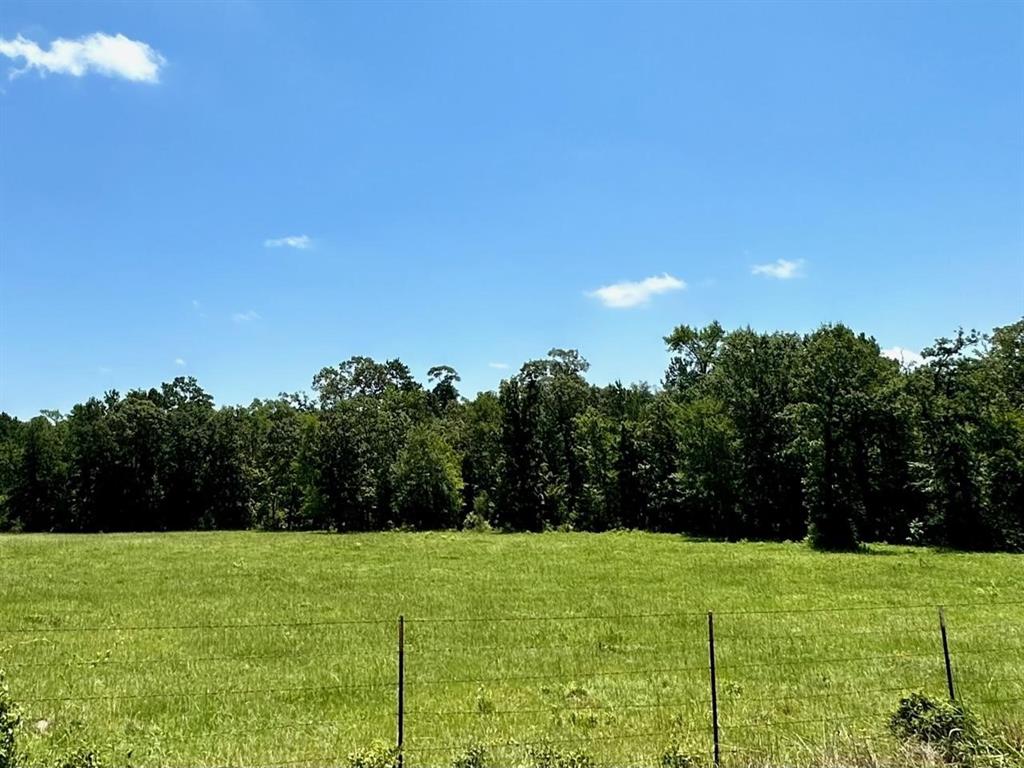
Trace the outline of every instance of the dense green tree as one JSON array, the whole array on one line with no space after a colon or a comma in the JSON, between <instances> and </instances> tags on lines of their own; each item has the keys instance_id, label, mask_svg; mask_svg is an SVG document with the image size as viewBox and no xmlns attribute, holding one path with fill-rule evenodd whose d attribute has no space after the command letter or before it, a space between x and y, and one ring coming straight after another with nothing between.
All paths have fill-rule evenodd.
<instances>
[{"instance_id":1,"label":"dense green tree","mask_svg":"<svg viewBox=\"0 0 1024 768\"><path fill-rule=\"evenodd\" d=\"M294 405L292 401L282 398L277 400L255 401L249 407L245 427L244 449L247 456L246 463L250 471L253 512L257 523L264 528L307 528L313 523L305 515L305 488L309 478L302 460L304 437L316 419L315 415Z\"/></svg>"},{"instance_id":2,"label":"dense green tree","mask_svg":"<svg viewBox=\"0 0 1024 768\"><path fill-rule=\"evenodd\" d=\"M502 412L501 437L502 461L499 475L496 520L502 527L516 530L539 531L549 522L546 492L549 481L541 436L542 416L542 380L534 371L527 371L501 383L499 399Z\"/></svg>"},{"instance_id":3,"label":"dense green tree","mask_svg":"<svg viewBox=\"0 0 1024 768\"><path fill-rule=\"evenodd\" d=\"M876 342L841 325L823 326L807 338L801 350L797 379L798 404L792 408L799 431L798 443L805 462L804 484L809 533L812 544L819 548L849 550L857 548L865 514L868 489L868 446L875 414L881 409L879 397L889 366L881 356Z\"/></svg>"},{"instance_id":4,"label":"dense green tree","mask_svg":"<svg viewBox=\"0 0 1024 768\"><path fill-rule=\"evenodd\" d=\"M794 374L797 368L802 340L798 335L781 333L759 334L748 328L726 334L721 344L715 366L706 384L708 394L719 401L735 428L737 444L741 530L730 532L731 536L774 539L802 539L806 532L806 517L803 511L801 461L793 451L791 426L786 416L788 407L796 402Z\"/></svg>"},{"instance_id":5,"label":"dense green tree","mask_svg":"<svg viewBox=\"0 0 1024 768\"><path fill-rule=\"evenodd\" d=\"M8 510L8 497L14 485L20 469L25 428L24 423L4 412L0 412L0 531L9 525L7 520Z\"/></svg>"},{"instance_id":6,"label":"dense green tree","mask_svg":"<svg viewBox=\"0 0 1024 768\"><path fill-rule=\"evenodd\" d=\"M991 546L991 534L983 511L981 436L980 426L985 406L976 354L981 337L979 333L959 330L954 338L941 338L922 352L927 364L916 371L917 395L921 404L922 452L928 469L924 481L930 512L931 538L950 547L969 549L982 549Z\"/></svg>"},{"instance_id":7,"label":"dense green tree","mask_svg":"<svg viewBox=\"0 0 1024 768\"><path fill-rule=\"evenodd\" d=\"M9 517L27 530L38 531L63 530L67 528L67 467L64 460L63 437L63 427L60 423L54 424L47 416L39 416L28 422L19 464L8 499Z\"/></svg>"},{"instance_id":8,"label":"dense green tree","mask_svg":"<svg viewBox=\"0 0 1024 768\"><path fill-rule=\"evenodd\" d=\"M357 403L340 403L322 412L317 420L309 425L302 458L308 468L309 484L306 492L307 516L315 527L330 526L337 530L370 530L381 525L376 506L376 481L365 422Z\"/></svg>"},{"instance_id":9,"label":"dense green tree","mask_svg":"<svg viewBox=\"0 0 1024 768\"><path fill-rule=\"evenodd\" d=\"M428 379L433 385L428 396L429 404L435 415L442 416L446 414L459 403L460 396L456 385L461 379L455 369L450 366L443 365L431 367L428 371Z\"/></svg>"},{"instance_id":10,"label":"dense green tree","mask_svg":"<svg viewBox=\"0 0 1024 768\"><path fill-rule=\"evenodd\" d=\"M717 322L701 328L680 325L666 338L670 359L663 387L588 384L587 361L574 350L552 349L491 391L463 400L454 368L430 368L425 389L401 361L354 357L313 377L313 397L299 393L240 407L218 407L193 378L179 378L153 389L108 393L75 406L66 418L53 411L25 423L0 413L0 528L101 531L247 527L376 530L402 525L426 528L490 522L508 530L640 528L726 538L810 539L819 546L850 549L865 541L914 541L960 548L1024 549L1024 320L994 330L990 336L960 332L926 350L924 364L902 366L883 357L874 341L843 326L826 326L806 336L741 329L727 334Z\"/></svg>"},{"instance_id":11,"label":"dense green tree","mask_svg":"<svg viewBox=\"0 0 1024 768\"><path fill-rule=\"evenodd\" d=\"M502 452L502 407L498 397L492 392L482 392L473 400L467 403L459 414L458 429L455 442L461 457L461 472L463 479L463 512L466 516L473 511L485 513L487 522L495 522L493 504L497 494Z\"/></svg>"},{"instance_id":12,"label":"dense green tree","mask_svg":"<svg viewBox=\"0 0 1024 768\"><path fill-rule=\"evenodd\" d=\"M242 408L223 408L212 415L206 426L204 465L201 477L202 483L202 506L201 527L215 529L244 529L252 526L253 518L252 489L253 484L249 465L245 462L244 443L246 414Z\"/></svg>"},{"instance_id":13,"label":"dense green tree","mask_svg":"<svg viewBox=\"0 0 1024 768\"><path fill-rule=\"evenodd\" d=\"M707 536L736 539L748 535L742 525L740 509L740 478L739 441L736 429L720 401L702 396L680 407L675 417L676 441L678 448L678 470L674 480L677 496L676 506L678 511L671 529Z\"/></svg>"},{"instance_id":14,"label":"dense green tree","mask_svg":"<svg viewBox=\"0 0 1024 768\"><path fill-rule=\"evenodd\" d=\"M108 511L122 504L121 450L113 430L108 405L117 403L115 394L102 401L92 398L85 403L74 406L67 420L66 454L69 472L69 488L72 513L67 521L72 530L88 531L98 530Z\"/></svg>"},{"instance_id":15,"label":"dense green tree","mask_svg":"<svg viewBox=\"0 0 1024 768\"><path fill-rule=\"evenodd\" d=\"M400 524L422 529L452 528L458 526L461 503L462 480L458 456L434 425L424 424L411 429L392 470L394 491L393 500L395 520Z\"/></svg>"},{"instance_id":16,"label":"dense green tree","mask_svg":"<svg viewBox=\"0 0 1024 768\"><path fill-rule=\"evenodd\" d=\"M705 380L712 370L725 337L724 328L715 321L702 328L695 328L688 325L677 326L664 340L672 356L664 380L664 385L667 390L684 396L688 395Z\"/></svg>"}]
</instances>

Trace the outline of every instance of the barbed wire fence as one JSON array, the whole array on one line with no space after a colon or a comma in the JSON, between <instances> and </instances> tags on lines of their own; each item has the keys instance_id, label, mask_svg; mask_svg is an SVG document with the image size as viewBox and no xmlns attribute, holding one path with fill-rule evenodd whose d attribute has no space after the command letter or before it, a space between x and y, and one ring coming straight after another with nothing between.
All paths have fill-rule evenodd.
<instances>
[{"instance_id":1,"label":"barbed wire fence","mask_svg":"<svg viewBox=\"0 0 1024 768\"><path fill-rule=\"evenodd\" d=\"M99 707L106 722L120 721L139 742L132 765L175 767L186 743L214 745L211 761L195 759L180 766L346 765L349 754L377 741L389 745L403 767L448 765L472 748L485 751L487 766L502 768L537 762L544 751L582 751L609 765L741 765L746 760L794 759L840 737L881 735L899 697L917 691L997 713L1024 709L1024 628L1004 616L1024 601L945 605L883 606L691 612L318 619L310 621L0 627L0 665L5 667L29 728L42 737L52 723L90 722ZM156 637L164 651L153 654L143 640Z\"/></svg>"}]
</instances>

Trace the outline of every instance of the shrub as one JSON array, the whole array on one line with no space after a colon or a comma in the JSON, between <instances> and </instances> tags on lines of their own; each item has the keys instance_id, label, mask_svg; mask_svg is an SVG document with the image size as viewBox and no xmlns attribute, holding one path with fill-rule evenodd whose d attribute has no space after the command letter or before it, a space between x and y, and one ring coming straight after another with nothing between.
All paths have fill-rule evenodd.
<instances>
[{"instance_id":1,"label":"shrub","mask_svg":"<svg viewBox=\"0 0 1024 768\"><path fill-rule=\"evenodd\" d=\"M399 750L382 742L375 742L367 748L348 755L348 768L397 768Z\"/></svg>"},{"instance_id":2,"label":"shrub","mask_svg":"<svg viewBox=\"0 0 1024 768\"><path fill-rule=\"evenodd\" d=\"M9 689L6 682L5 674L0 669L0 768L15 768L20 764L16 752L15 733L20 721L20 716L10 697Z\"/></svg>"},{"instance_id":3,"label":"shrub","mask_svg":"<svg viewBox=\"0 0 1024 768\"><path fill-rule=\"evenodd\" d=\"M474 510L467 514L462 525L463 530L479 533L491 532L492 528L487 516L479 511L478 507L485 506L476 503L480 498L478 496L474 503Z\"/></svg>"},{"instance_id":4,"label":"shrub","mask_svg":"<svg viewBox=\"0 0 1024 768\"><path fill-rule=\"evenodd\" d=\"M894 735L904 740L913 740L930 745L939 750L948 762L969 763L978 742L978 732L972 717L959 703L937 702L920 693L914 693L901 699L896 710L890 717L889 726Z\"/></svg>"},{"instance_id":5,"label":"shrub","mask_svg":"<svg viewBox=\"0 0 1024 768\"><path fill-rule=\"evenodd\" d=\"M659 764L660 768L694 768L698 765L697 761L684 753L678 745L672 744L662 753Z\"/></svg>"},{"instance_id":6,"label":"shrub","mask_svg":"<svg viewBox=\"0 0 1024 768\"><path fill-rule=\"evenodd\" d=\"M482 746L474 744L469 746L464 752L455 758L452 764L452 768L486 768L487 764L487 758L485 749Z\"/></svg>"},{"instance_id":7,"label":"shrub","mask_svg":"<svg viewBox=\"0 0 1024 768\"><path fill-rule=\"evenodd\" d=\"M566 752L560 752L550 746L544 746L531 749L530 754L532 768L595 768L595 763L588 755L581 751L573 750Z\"/></svg>"}]
</instances>

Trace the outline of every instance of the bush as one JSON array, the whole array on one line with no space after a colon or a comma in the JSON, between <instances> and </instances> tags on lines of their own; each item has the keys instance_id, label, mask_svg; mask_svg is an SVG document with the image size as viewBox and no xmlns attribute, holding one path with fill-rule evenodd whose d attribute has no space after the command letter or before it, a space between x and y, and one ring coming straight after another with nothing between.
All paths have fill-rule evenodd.
<instances>
[{"instance_id":1,"label":"bush","mask_svg":"<svg viewBox=\"0 0 1024 768\"><path fill-rule=\"evenodd\" d=\"M696 760L684 753L678 745L672 744L662 753L659 764L660 768L694 768L699 764Z\"/></svg>"},{"instance_id":2,"label":"bush","mask_svg":"<svg viewBox=\"0 0 1024 768\"><path fill-rule=\"evenodd\" d=\"M473 744L469 746L464 752L455 758L452 764L452 768L486 768L487 764L487 758L485 749L482 746Z\"/></svg>"},{"instance_id":3,"label":"bush","mask_svg":"<svg viewBox=\"0 0 1024 768\"><path fill-rule=\"evenodd\" d=\"M397 748L388 745L382 742L376 742L369 747L348 755L348 768L396 768L398 761L399 752Z\"/></svg>"},{"instance_id":4,"label":"bush","mask_svg":"<svg viewBox=\"0 0 1024 768\"><path fill-rule=\"evenodd\" d=\"M0 669L0 768L15 768L20 764L16 753L15 732L20 722L20 715L11 699L4 672Z\"/></svg>"},{"instance_id":5,"label":"bush","mask_svg":"<svg viewBox=\"0 0 1024 768\"><path fill-rule=\"evenodd\" d=\"M920 693L915 693L900 700L896 710L890 717L889 726L894 735L904 740L913 740L936 747L948 762L968 763L978 743L978 733L973 719L960 703L937 702Z\"/></svg>"},{"instance_id":6,"label":"bush","mask_svg":"<svg viewBox=\"0 0 1024 768\"><path fill-rule=\"evenodd\" d=\"M463 530L479 533L484 533L491 532L492 528L487 517L475 510L466 515L462 526Z\"/></svg>"},{"instance_id":7,"label":"bush","mask_svg":"<svg viewBox=\"0 0 1024 768\"><path fill-rule=\"evenodd\" d=\"M595 768L594 760L581 751L573 750L566 752L560 752L550 746L544 746L537 748L531 749L530 754L532 768Z\"/></svg>"}]
</instances>

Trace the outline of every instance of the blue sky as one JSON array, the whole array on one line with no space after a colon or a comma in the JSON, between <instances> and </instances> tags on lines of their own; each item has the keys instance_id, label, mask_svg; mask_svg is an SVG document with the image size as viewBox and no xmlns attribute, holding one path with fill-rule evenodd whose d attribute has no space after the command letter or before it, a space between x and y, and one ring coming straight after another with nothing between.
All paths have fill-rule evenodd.
<instances>
[{"instance_id":1,"label":"blue sky","mask_svg":"<svg viewBox=\"0 0 1024 768\"><path fill-rule=\"evenodd\" d=\"M1017 3L553 4L3 3L0 20L0 408L23 417L101 394L193 374L223 404L306 388L317 369L357 354L403 358L419 376L437 362L456 366L467 394L495 386L508 371L555 346L578 348L592 363L591 380L659 380L667 360L661 337L682 322L804 331L837 320L874 335L882 346L916 350L961 325L988 329L1024 314L1024 5Z\"/></svg>"}]
</instances>

